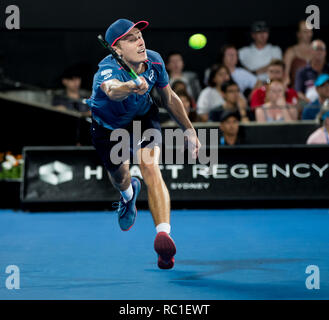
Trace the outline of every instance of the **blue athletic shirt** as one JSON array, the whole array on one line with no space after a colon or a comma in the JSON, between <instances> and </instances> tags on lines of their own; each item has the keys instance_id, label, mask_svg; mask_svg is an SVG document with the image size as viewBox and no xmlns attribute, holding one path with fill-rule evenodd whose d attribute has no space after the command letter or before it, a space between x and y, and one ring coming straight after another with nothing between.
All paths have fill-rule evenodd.
<instances>
[{"instance_id":1,"label":"blue athletic shirt","mask_svg":"<svg viewBox=\"0 0 329 320\"><path fill-rule=\"evenodd\" d=\"M144 72L139 75L144 77L149 86L148 90L144 95L132 94L122 101L114 101L109 98L100 87L103 82L112 79L116 79L122 82L126 82L132 79L129 75L116 61L110 54L99 63L99 68L94 76L92 93L91 97L87 100L87 104L91 107L92 117L101 125L112 130L118 128L122 128L129 124L136 116L145 115L153 102L151 97L150 92L154 85L159 88L163 88L167 86L169 82L169 78L163 61L160 55L156 52L151 50L147 50L147 60L145 61L147 68Z\"/></svg>"}]
</instances>

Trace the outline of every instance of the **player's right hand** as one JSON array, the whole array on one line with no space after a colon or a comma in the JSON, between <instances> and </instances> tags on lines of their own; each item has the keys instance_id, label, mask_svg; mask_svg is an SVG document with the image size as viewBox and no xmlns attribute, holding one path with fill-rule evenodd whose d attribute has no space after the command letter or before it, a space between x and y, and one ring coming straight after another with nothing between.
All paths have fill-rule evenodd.
<instances>
[{"instance_id":1,"label":"player's right hand","mask_svg":"<svg viewBox=\"0 0 329 320\"><path fill-rule=\"evenodd\" d=\"M201 149L201 144L198 138L194 129L187 129L184 133L184 144L186 149L191 153L192 157L192 159L197 159L199 152L200 147Z\"/></svg>"},{"instance_id":2,"label":"player's right hand","mask_svg":"<svg viewBox=\"0 0 329 320\"><path fill-rule=\"evenodd\" d=\"M130 83L131 81L131 89L133 93L137 93L137 94L141 95L145 94L148 90L149 86L144 77L140 76L139 78L141 81L141 83L138 87L133 80L129 81Z\"/></svg>"}]
</instances>

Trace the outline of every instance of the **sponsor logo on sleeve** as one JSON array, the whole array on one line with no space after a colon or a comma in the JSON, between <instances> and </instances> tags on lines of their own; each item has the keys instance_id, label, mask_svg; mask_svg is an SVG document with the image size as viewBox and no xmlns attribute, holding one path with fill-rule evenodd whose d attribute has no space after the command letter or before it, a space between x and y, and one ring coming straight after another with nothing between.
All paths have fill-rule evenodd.
<instances>
[{"instance_id":1,"label":"sponsor logo on sleeve","mask_svg":"<svg viewBox=\"0 0 329 320\"><path fill-rule=\"evenodd\" d=\"M105 77L104 78L104 80L105 80L109 79L112 75L112 69L108 69L101 71L101 76Z\"/></svg>"}]
</instances>

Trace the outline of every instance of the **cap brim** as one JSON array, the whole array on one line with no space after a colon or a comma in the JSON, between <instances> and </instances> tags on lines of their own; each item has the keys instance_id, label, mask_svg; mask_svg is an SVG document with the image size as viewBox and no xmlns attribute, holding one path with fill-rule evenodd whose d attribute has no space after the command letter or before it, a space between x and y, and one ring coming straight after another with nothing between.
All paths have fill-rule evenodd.
<instances>
[{"instance_id":1,"label":"cap brim","mask_svg":"<svg viewBox=\"0 0 329 320\"><path fill-rule=\"evenodd\" d=\"M114 46L115 43L130 32L133 28L137 27L140 30L142 30L146 28L149 24L149 22L147 21L140 21L138 22L133 25L123 34L119 37L115 39L111 45L112 46Z\"/></svg>"},{"instance_id":2,"label":"cap brim","mask_svg":"<svg viewBox=\"0 0 329 320\"><path fill-rule=\"evenodd\" d=\"M239 113L233 112L227 112L223 111L226 113L223 113L220 119L220 122L223 122L227 120L228 118L233 117L237 119L239 122L241 119L241 117L237 114Z\"/></svg>"},{"instance_id":3,"label":"cap brim","mask_svg":"<svg viewBox=\"0 0 329 320\"><path fill-rule=\"evenodd\" d=\"M258 28L260 29L256 29L252 30L253 33L262 32L269 32L269 29L267 28Z\"/></svg>"},{"instance_id":4,"label":"cap brim","mask_svg":"<svg viewBox=\"0 0 329 320\"><path fill-rule=\"evenodd\" d=\"M147 21L140 21L136 23L135 23L133 27L131 28L136 27L141 30L145 29L149 24L149 22Z\"/></svg>"},{"instance_id":5,"label":"cap brim","mask_svg":"<svg viewBox=\"0 0 329 320\"><path fill-rule=\"evenodd\" d=\"M328 82L329 82L329 76L328 78L320 79L322 80L314 83L315 87L320 87L322 86Z\"/></svg>"}]
</instances>

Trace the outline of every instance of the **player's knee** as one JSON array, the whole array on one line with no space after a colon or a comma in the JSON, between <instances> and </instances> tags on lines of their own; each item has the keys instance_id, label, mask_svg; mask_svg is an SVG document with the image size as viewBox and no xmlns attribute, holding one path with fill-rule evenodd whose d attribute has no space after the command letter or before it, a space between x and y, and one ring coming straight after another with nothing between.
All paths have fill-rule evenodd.
<instances>
[{"instance_id":1,"label":"player's knee","mask_svg":"<svg viewBox=\"0 0 329 320\"><path fill-rule=\"evenodd\" d=\"M141 163L140 168L141 168L141 172L145 183L149 186L149 185L153 185L159 183L161 180L162 179L160 170L159 169L157 164L151 164Z\"/></svg>"},{"instance_id":2,"label":"player's knee","mask_svg":"<svg viewBox=\"0 0 329 320\"><path fill-rule=\"evenodd\" d=\"M126 185L128 184L129 186L130 175L129 171L125 172L120 171L122 172L117 171L117 172L112 173L111 176L112 179L111 179L114 183L114 184L118 186Z\"/></svg>"}]
</instances>

